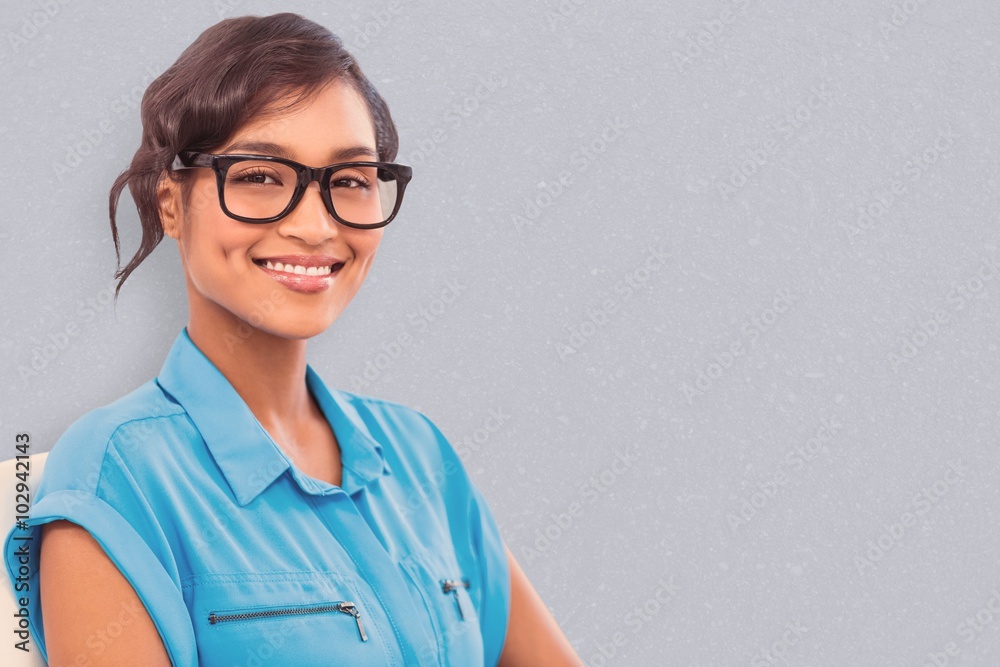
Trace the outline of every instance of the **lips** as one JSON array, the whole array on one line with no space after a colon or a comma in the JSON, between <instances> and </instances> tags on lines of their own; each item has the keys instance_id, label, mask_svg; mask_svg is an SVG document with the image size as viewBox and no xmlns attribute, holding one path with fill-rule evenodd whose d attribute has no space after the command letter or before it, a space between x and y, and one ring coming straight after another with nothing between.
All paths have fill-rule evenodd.
<instances>
[{"instance_id":1,"label":"lips","mask_svg":"<svg viewBox=\"0 0 1000 667\"><path fill-rule=\"evenodd\" d=\"M282 255L278 256L268 256L253 258L254 262L263 268L269 264L276 270L283 270L290 273L303 273L295 270L299 267L308 271L311 267L336 269L336 265L341 265L346 261L334 256L326 255ZM279 265L288 268L278 268Z\"/></svg>"},{"instance_id":2,"label":"lips","mask_svg":"<svg viewBox=\"0 0 1000 667\"><path fill-rule=\"evenodd\" d=\"M324 255L284 255L253 258L254 263L273 279L293 290L306 293L315 293L327 289L339 273L344 261L332 256Z\"/></svg>"}]
</instances>

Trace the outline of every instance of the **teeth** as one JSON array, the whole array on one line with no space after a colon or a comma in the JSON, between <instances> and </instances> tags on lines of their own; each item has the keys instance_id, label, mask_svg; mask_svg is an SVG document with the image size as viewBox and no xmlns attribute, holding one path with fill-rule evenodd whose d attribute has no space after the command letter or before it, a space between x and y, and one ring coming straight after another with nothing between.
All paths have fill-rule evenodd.
<instances>
[{"instance_id":1,"label":"teeth","mask_svg":"<svg viewBox=\"0 0 1000 667\"><path fill-rule=\"evenodd\" d=\"M328 266L314 267L307 267L299 265L294 265L289 263L283 264L280 262L274 262L267 260L264 265L269 269L301 275L308 275L312 276L323 275L330 275L332 267Z\"/></svg>"}]
</instances>

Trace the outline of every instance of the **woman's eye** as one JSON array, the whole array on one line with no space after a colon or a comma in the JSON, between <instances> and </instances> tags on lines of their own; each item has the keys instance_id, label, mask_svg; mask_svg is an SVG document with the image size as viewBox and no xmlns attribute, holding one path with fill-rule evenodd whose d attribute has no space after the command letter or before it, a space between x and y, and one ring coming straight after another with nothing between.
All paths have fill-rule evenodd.
<instances>
[{"instance_id":1,"label":"woman's eye","mask_svg":"<svg viewBox=\"0 0 1000 667\"><path fill-rule=\"evenodd\" d=\"M230 179L242 183L254 185L281 185L280 179L275 174L263 171L246 171L240 173L232 174Z\"/></svg>"},{"instance_id":2,"label":"woman's eye","mask_svg":"<svg viewBox=\"0 0 1000 667\"><path fill-rule=\"evenodd\" d=\"M368 181L359 177L351 176L343 176L332 179L331 186L337 188L368 188L369 184Z\"/></svg>"},{"instance_id":3,"label":"woman's eye","mask_svg":"<svg viewBox=\"0 0 1000 667\"><path fill-rule=\"evenodd\" d=\"M376 170L366 167L349 167L336 171L331 177L330 184L331 188L346 189L365 191L370 190L376 176Z\"/></svg>"}]
</instances>

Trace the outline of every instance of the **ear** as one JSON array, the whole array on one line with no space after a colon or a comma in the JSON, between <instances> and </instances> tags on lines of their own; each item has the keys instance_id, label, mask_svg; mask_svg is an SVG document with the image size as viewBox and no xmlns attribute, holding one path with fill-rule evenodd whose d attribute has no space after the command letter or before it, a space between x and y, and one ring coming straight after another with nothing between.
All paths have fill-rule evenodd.
<instances>
[{"instance_id":1,"label":"ear","mask_svg":"<svg viewBox=\"0 0 1000 667\"><path fill-rule=\"evenodd\" d=\"M157 184L157 199L162 227L165 235L179 240L182 220L182 204L180 183L164 172Z\"/></svg>"}]
</instances>

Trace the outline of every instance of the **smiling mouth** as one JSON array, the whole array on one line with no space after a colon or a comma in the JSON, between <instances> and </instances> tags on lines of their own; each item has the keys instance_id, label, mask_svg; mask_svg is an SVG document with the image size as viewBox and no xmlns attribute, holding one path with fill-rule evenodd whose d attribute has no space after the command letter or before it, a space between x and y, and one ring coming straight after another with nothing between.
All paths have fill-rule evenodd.
<instances>
[{"instance_id":1,"label":"smiling mouth","mask_svg":"<svg viewBox=\"0 0 1000 667\"><path fill-rule=\"evenodd\" d=\"M262 267L270 270L290 275L321 276L329 275L338 271L345 264L341 262L332 265L322 266L307 266L265 260L253 259L254 263Z\"/></svg>"}]
</instances>

